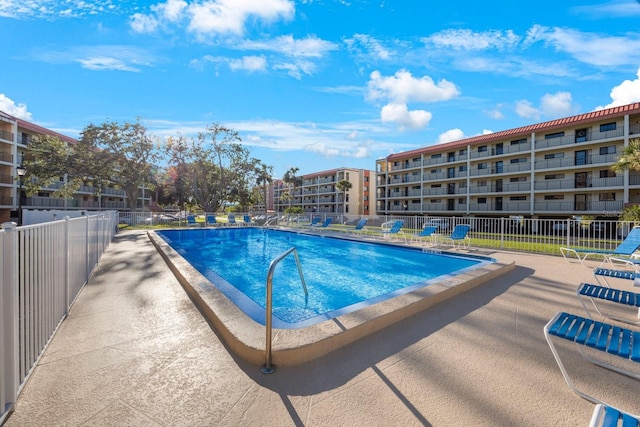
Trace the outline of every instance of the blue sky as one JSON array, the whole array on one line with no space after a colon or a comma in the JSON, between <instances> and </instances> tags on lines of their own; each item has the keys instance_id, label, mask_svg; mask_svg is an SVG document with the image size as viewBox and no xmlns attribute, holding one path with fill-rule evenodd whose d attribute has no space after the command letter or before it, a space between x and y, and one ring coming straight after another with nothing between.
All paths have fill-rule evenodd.
<instances>
[{"instance_id":1,"label":"blue sky","mask_svg":"<svg viewBox=\"0 0 640 427\"><path fill-rule=\"evenodd\" d=\"M291 167L298 167L303 174L339 167L375 169L375 161L389 154L614 106L640 101L640 3L631 0L506 2L502 1L469 1L441 2L422 0L171 0L160 2L136 0L0 0L0 32L2 65L0 69L0 110L76 138L88 123L135 121L137 117L157 137L193 135L215 121L236 130L254 157L274 166L274 177L280 177Z\"/></svg>"}]
</instances>

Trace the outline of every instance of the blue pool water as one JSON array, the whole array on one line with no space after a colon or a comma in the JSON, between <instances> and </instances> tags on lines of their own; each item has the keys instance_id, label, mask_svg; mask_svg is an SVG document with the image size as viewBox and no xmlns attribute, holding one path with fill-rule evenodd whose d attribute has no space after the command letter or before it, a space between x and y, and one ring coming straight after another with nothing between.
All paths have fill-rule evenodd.
<instances>
[{"instance_id":1,"label":"blue pool water","mask_svg":"<svg viewBox=\"0 0 640 427\"><path fill-rule=\"evenodd\" d=\"M425 286L434 281L453 276L493 261L489 258L472 258L446 254L426 253L418 249L393 246L258 228L230 228L157 231L159 235L232 301L257 322L265 324L266 278L271 261L293 246L297 250L309 293L308 300L305 296L293 255L288 256L276 267L273 278L273 326L277 328L295 328L307 326Z\"/></svg>"}]
</instances>

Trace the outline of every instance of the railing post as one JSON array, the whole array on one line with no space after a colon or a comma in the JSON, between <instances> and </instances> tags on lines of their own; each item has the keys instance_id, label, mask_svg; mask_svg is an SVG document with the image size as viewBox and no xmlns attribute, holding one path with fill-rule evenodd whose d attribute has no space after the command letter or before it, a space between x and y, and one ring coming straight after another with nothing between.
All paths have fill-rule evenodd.
<instances>
[{"instance_id":1,"label":"railing post","mask_svg":"<svg viewBox=\"0 0 640 427\"><path fill-rule=\"evenodd\" d=\"M70 276L71 266L70 243L70 219L67 215L64 219L65 220L64 237L64 244L63 248L64 252L64 266L65 288L65 316L68 315L69 310L71 303L70 296L71 294L70 289L70 285L71 280Z\"/></svg>"},{"instance_id":2,"label":"railing post","mask_svg":"<svg viewBox=\"0 0 640 427\"><path fill-rule=\"evenodd\" d=\"M6 222L1 225L5 234L0 241L0 287L0 413L0 425L4 422L5 417L13 411L17 396L19 385L18 302L18 235L16 223Z\"/></svg>"}]
</instances>

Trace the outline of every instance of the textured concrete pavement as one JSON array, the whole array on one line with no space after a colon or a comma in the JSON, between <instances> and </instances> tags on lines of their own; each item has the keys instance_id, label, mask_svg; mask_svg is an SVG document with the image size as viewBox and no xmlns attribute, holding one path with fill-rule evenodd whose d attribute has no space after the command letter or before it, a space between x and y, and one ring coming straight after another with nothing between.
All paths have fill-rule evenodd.
<instances>
[{"instance_id":1,"label":"textured concrete pavement","mask_svg":"<svg viewBox=\"0 0 640 427\"><path fill-rule=\"evenodd\" d=\"M594 281L589 269L556 257L478 250L470 251L516 262L517 267L504 276L319 359L294 367L281 367L271 376L261 375L259 368L234 358L195 308L143 231L127 231L117 235L30 377L6 426L404 426L498 425L503 426L587 426L594 406L571 392L564 381L543 336L542 328L556 311L565 310L583 314L574 292L579 281ZM567 366L577 373L580 384L612 404L640 414L640 382L586 364L568 352Z\"/></svg>"}]
</instances>

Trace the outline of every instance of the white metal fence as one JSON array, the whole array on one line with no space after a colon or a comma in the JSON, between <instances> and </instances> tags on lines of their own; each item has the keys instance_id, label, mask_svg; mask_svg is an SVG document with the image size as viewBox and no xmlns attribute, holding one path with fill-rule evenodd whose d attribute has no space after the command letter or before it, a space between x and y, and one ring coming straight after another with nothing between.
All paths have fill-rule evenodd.
<instances>
[{"instance_id":1,"label":"white metal fence","mask_svg":"<svg viewBox=\"0 0 640 427\"><path fill-rule=\"evenodd\" d=\"M90 216L19 227L12 223L3 223L0 232L0 423L1 425L15 404L19 392L60 323L66 316L70 307L117 231L118 213L113 211Z\"/></svg>"}]
</instances>

